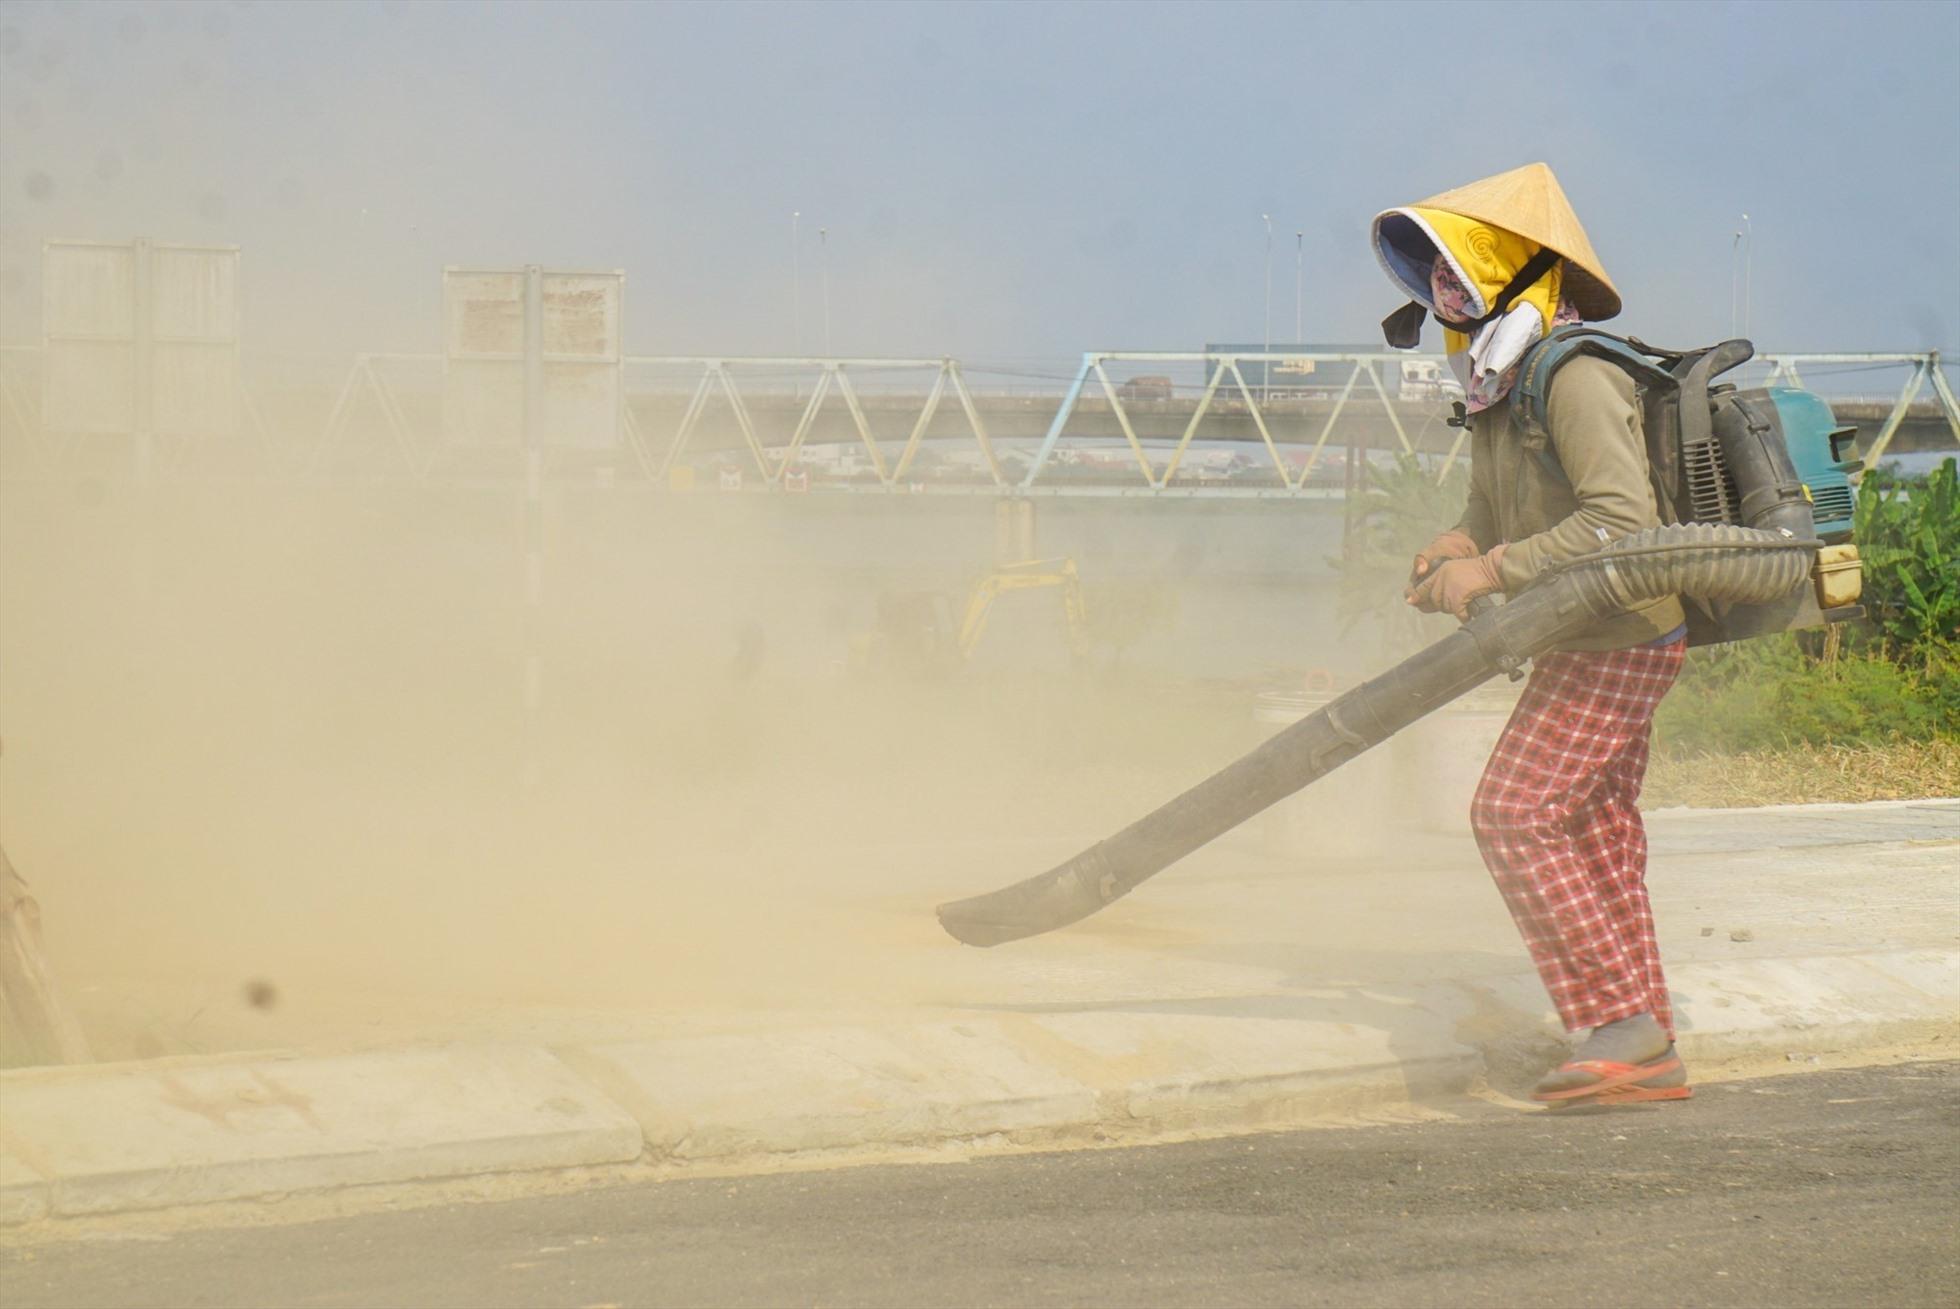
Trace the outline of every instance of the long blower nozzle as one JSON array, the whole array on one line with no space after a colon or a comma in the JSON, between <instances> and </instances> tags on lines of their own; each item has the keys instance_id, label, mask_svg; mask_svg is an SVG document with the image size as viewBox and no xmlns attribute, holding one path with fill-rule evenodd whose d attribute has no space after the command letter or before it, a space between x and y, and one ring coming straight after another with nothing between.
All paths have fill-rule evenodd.
<instances>
[{"instance_id":1,"label":"long blower nozzle","mask_svg":"<svg viewBox=\"0 0 1960 1309\"><path fill-rule=\"evenodd\" d=\"M1680 524L1647 529L1552 571L1510 600L1473 615L1463 627L1271 737L1255 750L1120 831L1046 872L990 893L943 904L936 910L944 930L967 945L991 946L1053 930L1089 916L1181 858L1498 674L1511 671L1598 620L1677 594L1728 605L1770 604L1791 595L1806 579L1820 542L1790 533L1730 525Z\"/></svg>"}]
</instances>

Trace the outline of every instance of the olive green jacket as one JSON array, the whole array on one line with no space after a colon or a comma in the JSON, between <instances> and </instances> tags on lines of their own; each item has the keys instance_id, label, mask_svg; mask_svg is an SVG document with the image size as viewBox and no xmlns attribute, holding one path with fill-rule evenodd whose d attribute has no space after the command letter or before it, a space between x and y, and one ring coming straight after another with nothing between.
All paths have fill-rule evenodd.
<instances>
[{"instance_id":1,"label":"olive green jacket","mask_svg":"<svg viewBox=\"0 0 1960 1309\"><path fill-rule=\"evenodd\" d=\"M1650 482L1641 415L1630 376L1604 359L1580 356L1557 370L1547 399L1546 424L1562 478L1532 451L1516 426L1508 399L1471 419L1471 483L1467 507L1459 526L1483 551L1508 541L1499 574L1507 594L1519 590L1546 569L1660 522ZM1562 650L1605 650L1625 648L1654 640L1683 624L1685 614L1677 598L1667 597L1638 610L1599 623L1560 645Z\"/></svg>"}]
</instances>

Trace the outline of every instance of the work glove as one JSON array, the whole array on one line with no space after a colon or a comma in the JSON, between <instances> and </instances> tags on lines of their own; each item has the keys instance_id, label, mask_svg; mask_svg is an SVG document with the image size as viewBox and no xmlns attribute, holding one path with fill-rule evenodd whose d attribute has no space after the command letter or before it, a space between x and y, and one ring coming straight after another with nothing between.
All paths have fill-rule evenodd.
<instances>
[{"instance_id":1,"label":"work glove","mask_svg":"<svg viewBox=\"0 0 1960 1309\"><path fill-rule=\"evenodd\" d=\"M1453 529L1439 534L1415 555L1409 580L1404 597L1412 602L1415 591L1422 580L1431 574L1436 565L1445 560L1473 558L1479 553L1477 545L1469 535L1459 530Z\"/></svg>"},{"instance_id":2,"label":"work glove","mask_svg":"<svg viewBox=\"0 0 1960 1309\"><path fill-rule=\"evenodd\" d=\"M1435 566L1413 590L1408 602L1423 612L1446 612L1466 621L1468 602L1479 596L1502 590L1499 571L1506 546L1500 544L1487 553L1469 558L1448 559Z\"/></svg>"}]
</instances>

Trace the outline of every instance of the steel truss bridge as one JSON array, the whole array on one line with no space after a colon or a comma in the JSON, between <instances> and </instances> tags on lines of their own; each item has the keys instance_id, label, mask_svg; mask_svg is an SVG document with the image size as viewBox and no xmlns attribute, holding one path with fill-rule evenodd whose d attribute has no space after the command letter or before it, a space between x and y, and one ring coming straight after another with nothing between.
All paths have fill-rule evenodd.
<instances>
[{"instance_id":1,"label":"steel truss bridge","mask_svg":"<svg viewBox=\"0 0 1960 1309\"><path fill-rule=\"evenodd\" d=\"M658 487L685 487L703 470L708 489L1015 496L1316 497L1342 495L1370 450L1416 453L1441 477L1462 457L1464 429L1445 425L1448 402L1431 381L1406 382L1443 371L1441 356L1393 352L1215 351L1211 352L1093 351L1037 388L989 383L996 370L951 358L627 356L617 461ZM448 440L428 412L445 360L437 354L363 353L345 371L317 434L298 448L276 441L248 384L241 399L245 432L274 464L323 475L349 455L360 429L380 435L384 460L415 478L438 477L498 452ZM1740 373L1744 385L1788 384L1905 370L1894 395L1833 401L1840 418L1861 426L1866 460L1881 458L1903 428L1930 434L1943 425L1960 444L1960 402L1938 352L1919 353L1779 353L1759 356ZM12 349L0 379L0 423L57 465L77 442L41 433L35 423L30 351Z\"/></svg>"}]
</instances>

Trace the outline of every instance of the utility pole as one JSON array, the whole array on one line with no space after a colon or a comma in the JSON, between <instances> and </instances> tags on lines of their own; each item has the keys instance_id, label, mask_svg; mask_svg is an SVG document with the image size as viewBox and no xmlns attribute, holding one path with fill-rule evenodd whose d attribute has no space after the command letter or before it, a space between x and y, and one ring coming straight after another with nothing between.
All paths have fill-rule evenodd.
<instances>
[{"instance_id":1,"label":"utility pole","mask_svg":"<svg viewBox=\"0 0 1960 1309\"><path fill-rule=\"evenodd\" d=\"M800 285L800 210L792 213L793 326L794 353L799 356L804 352L801 331Z\"/></svg>"},{"instance_id":2,"label":"utility pole","mask_svg":"<svg viewBox=\"0 0 1960 1309\"><path fill-rule=\"evenodd\" d=\"M819 227L822 282L823 329L824 352L826 357L832 356L830 301L830 273L827 249L827 227Z\"/></svg>"}]
</instances>

